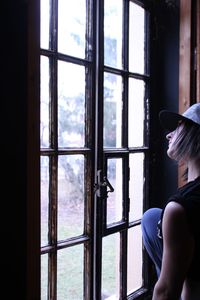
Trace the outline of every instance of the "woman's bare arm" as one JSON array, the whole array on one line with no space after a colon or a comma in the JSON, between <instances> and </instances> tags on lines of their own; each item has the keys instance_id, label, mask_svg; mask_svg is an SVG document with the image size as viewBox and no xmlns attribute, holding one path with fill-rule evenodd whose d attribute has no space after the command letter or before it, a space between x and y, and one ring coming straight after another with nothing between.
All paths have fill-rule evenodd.
<instances>
[{"instance_id":1,"label":"woman's bare arm","mask_svg":"<svg viewBox=\"0 0 200 300\"><path fill-rule=\"evenodd\" d=\"M161 273L159 278L155 286L152 300L179 300L181 295L182 290L184 281L186 277L186 274L190 265L193 254L194 248L194 240L192 235L189 230L187 222L184 208L179 204L175 202L170 202L166 207L164 212L162 228L163 232L163 255Z\"/></svg>"}]
</instances>

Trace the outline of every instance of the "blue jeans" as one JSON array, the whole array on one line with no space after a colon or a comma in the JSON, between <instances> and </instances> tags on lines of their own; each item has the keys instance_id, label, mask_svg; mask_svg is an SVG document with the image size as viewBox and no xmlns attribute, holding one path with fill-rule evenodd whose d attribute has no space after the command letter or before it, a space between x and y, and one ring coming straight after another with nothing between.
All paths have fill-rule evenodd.
<instances>
[{"instance_id":1,"label":"blue jeans","mask_svg":"<svg viewBox=\"0 0 200 300\"><path fill-rule=\"evenodd\" d=\"M162 210L159 208L151 208L145 212L142 218L141 225L142 229L143 241L145 248L149 256L153 262L155 266L158 278L160 275L162 261L163 247L163 241L157 235L157 225L161 215Z\"/></svg>"}]
</instances>

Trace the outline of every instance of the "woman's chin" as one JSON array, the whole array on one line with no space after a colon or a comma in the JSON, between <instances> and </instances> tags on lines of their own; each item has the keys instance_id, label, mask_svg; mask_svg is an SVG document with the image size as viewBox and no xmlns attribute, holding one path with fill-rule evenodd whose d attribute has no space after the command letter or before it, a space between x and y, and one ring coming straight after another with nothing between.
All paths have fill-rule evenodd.
<instances>
[{"instance_id":1,"label":"woman's chin","mask_svg":"<svg viewBox=\"0 0 200 300\"><path fill-rule=\"evenodd\" d=\"M174 160L175 158L175 156L172 150L168 149L167 152L168 157Z\"/></svg>"}]
</instances>

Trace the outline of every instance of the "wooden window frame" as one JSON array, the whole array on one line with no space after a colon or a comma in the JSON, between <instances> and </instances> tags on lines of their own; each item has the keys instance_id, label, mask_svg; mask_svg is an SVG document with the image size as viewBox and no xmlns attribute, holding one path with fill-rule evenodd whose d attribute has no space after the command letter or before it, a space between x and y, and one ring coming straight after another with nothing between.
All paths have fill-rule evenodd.
<instances>
[{"instance_id":1,"label":"wooden window frame","mask_svg":"<svg viewBox=\"0 0 200 300\"><path fill-rule=\"evenodd\" d=\"M179 64L179 113L183 113L189 106L196 102L200 102L200 2L197 0L180 0L180 37ZM184 165L180 164L178 168L178 186L181 186L185 183L182 176L185 169Z\"/></svg>"},{"instance_id":2,"label":"wooden window frame","mask_svg":"<svg viewBox=\"0 0 200 300\"><path fill-rule=\"evenodd\" d=\"M27 46L28 56L28 68L27 72L28 76L27 85L28 83L27 92L27 170L27 205L26 209L27 213L27 259L26 270L27 268L26 277L26 299L31 300L40 299L40 179L38 175L40 172L40 100L40 77L37 75L40 74L40 51L39 47L40 29L40 22L38 22L38 17L40 14L40 0L34 0L28 2L28 42Z\"/></svg>"}]
</instances>

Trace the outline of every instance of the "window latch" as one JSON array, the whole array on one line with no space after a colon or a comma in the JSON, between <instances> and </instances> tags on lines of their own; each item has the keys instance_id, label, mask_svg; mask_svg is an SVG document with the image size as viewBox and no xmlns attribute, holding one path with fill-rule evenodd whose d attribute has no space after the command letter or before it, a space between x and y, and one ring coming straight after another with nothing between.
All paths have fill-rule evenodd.
<instances>
[{"instance_id":1,"label":"window latch","mask_svg":"<svg viewBox=\"0 0 200 300\"><path fill-rule=\"evenodd\" d=\"M106 176L103 176L103 179L102 176L102 170L98 170L97 173L97 182L94 186L94 194L95 192L98 197L104 197L102 198L108 197L108 193L110 192L114 192L114 188L113 187Z\"/></svg>"}]
</instances>

